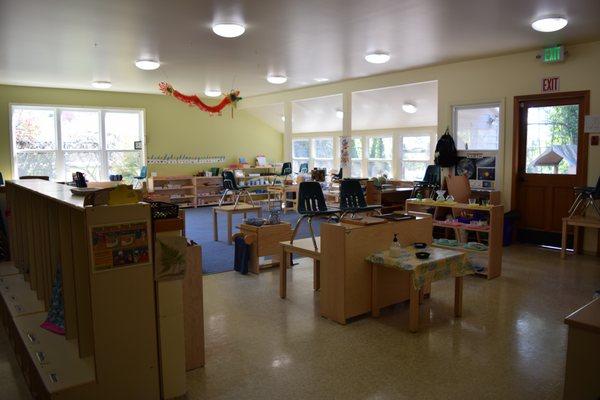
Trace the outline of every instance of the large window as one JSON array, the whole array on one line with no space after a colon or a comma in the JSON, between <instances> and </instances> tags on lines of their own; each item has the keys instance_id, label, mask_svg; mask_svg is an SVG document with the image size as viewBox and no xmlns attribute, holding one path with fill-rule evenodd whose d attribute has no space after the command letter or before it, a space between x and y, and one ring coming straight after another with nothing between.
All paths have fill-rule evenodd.
<instances>
[{"instance_id":1,"label":"large window","mask_svg":"<svg viewBox=\"0 0 600 400\"><path fill-rule=\"evenodd\" d=\"M430 157L431 140L429 135L411 136L402 136L401 146L401 179L408 181L415 181L423 179L428 164L429 164L431 156Z\"/></svg>"},{"instance_id":2,"label":"large window","mask_svg":"<svg viewBox=\"0 0 600 400\"><path fill-rule=\"evenodd\" d=\"M309 163L309 169L316 168L325 168L329 173L334 167L334 141L333 137L318 137L316 138L310 138L294 139L292 142L292 160L294 172L298 172L302 163Z\"/></svg>"},{"instance_id":3,"label":"large window","mask_svg":"<svg viewBox=\"0 0 600 400\"><path fill-rule=\"evenodd\" d=\"M352 137L350 141L349 152L350 152L351 168L351 177L355 178L359 178L363 177L362 169L363 151L363 137Z\"/></svg>"},{"instance_id":4,"label":"large window","mask_svg":"<svg viewBox=\"0 0 600 400\"><path fill-rule=\"evenodd\" d=\"M454 131L456 135L456 142L457 150L490 151L495 151L499 150L500 142L500 103L466 106L457 106L453 107L453 113Z\"/></svg>"},{"instance_id":5,"label":"large window","mask_svg":"<svg viewBox=\"0 0 600 400\"><path fill-rule=\"evenodd\" d=\"M368 177L375 177L383 175L387 175L389 178L393 176L392 162L393 158L393 139L391 136L387 137L375 136L368 138L367 158L368 160L367 167Z\"/></svg>"},{"instance_id":6,"label":"large window","mask_svg":"<svg viewBox=\"0 0 600 400\"><path fill-rule=\"evenodd\" d=\"M12 105L11 110L11 128L13 155L13 172L15 176L37 175L48 176L53 180L70 181L73 172L79 171L84 173L89 181L106 181L110 174L121 174L127 181L136 175L143 164L143 150L135 148L135 142L144 143L143 122L143 112L139 110L111 110L84 108L70 108Z\"/></svg>"}]
</instances>

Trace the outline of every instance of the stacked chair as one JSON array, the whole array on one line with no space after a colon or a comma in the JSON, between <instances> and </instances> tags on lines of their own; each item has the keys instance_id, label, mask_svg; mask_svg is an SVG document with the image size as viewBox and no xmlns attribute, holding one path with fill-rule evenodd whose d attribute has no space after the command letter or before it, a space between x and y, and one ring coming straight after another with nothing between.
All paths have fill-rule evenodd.
<instances>
[{"instance_id":1,"label":"stacked chair","mask_svg":"<svg viewBox=\"0 0 600 400\"><path fill-rule=\"evenodd\" d=\"M235 196L235 208L238 205L240 197L245 196L243 197L249 199L249 204L254 205L254 202L251 195L246 188L238 186L233 171L223 171L222 174L224 191L222 196L219 202L219 206L221 206L225 200L226 196L230 194Z\"/></svg>"},{"instance_id":2,"label":"stacked chair","mask_svg":"<svg viewBox=\"0 0 600 400\"><path fill-rule=\"evenodd\" d=\"M574 187L574 191L577 196L571 207L569 211L569 217L577 215L584 215L588 207L592 206L600 218L600 209L596 203L596 201L600 200L600 176L595 187Z\"/></svg>"},{"instance_id":3,"label":"stacked chair","mask_svg":"<svg viewBox=\"0 0 600 400\"><path fill-rule=\"evenodd\" d=\"M326 203L325 198L320 183L312 181L310 182L302 182L299 184L298 195L298 200L297 211L300 215L297 221L292 236L291 241L292 245L295 237L302 222L307 219L315 251L318 251L318 248L312 224L312 218L320 216L326 216L330 217L335 216L340 213L340 210L336 208L329 208Z\"/></svg>"},{"instance_id":4,"label":"stacked chair","mask_svg":"<svg viewBox=\"0 0 600 400\"><path fill-rule=\"evenodd\" d=\"M367 205L365 197L359 180L355 179L346 179L341 181L340 186L340 211L341 213L340 220L343 219L346 214L350 214L352 218L357 213L376 211L380 212L382 205Z\"/></svg>"},{"instance_id":5,"label":"stacked chair","mask_svg":"<svg viewBox=\"0 0 600 400\"><path fill-rule=\"evenodd\" d=\"M433 198L435 191L439 189L441 185L441 170L440 166L436 165L429 165L426 170L425 175L422 181L415 181L414 184L413 190L411 194L411 198L415 198L420 193L422 197L427 198Z\"/></svg>"}]
</instances>

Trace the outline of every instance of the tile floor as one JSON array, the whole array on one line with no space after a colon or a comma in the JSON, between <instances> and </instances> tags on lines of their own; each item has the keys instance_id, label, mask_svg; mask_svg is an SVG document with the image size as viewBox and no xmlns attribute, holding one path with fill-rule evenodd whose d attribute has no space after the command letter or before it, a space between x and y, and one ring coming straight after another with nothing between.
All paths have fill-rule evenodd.
<instances>
[{"instance_id":1,"label":"tile floor","mask_svg":"<svg viewBox=\"0 0 600 400\"><path fill-rule=\"evenodd\" d=\"M600 288L600 259L589 256L570 257L561 261L557 252L527 246L515 245L505 249L502 277L489 281L476 277L465 278L463 319L452 318L453 280L434 283L432 298L422 305L420 334L408 333L408 308L405 304L385 309L378 320L365 316L345 326L321 318L318 313L319 294L312 291L312 267L304 262L289 272L287 300L278 298L278 274L276 270L264 272L259 276L243 276L232 272L205 277L205 309L207 366L188 374L189 391L187 399L552 399L562 398L567 326L562 323L565 315L590 300L594 291ZM13 400L30 398L3 330L0 334L0 399Z\"/></svg>"}]
</instances>

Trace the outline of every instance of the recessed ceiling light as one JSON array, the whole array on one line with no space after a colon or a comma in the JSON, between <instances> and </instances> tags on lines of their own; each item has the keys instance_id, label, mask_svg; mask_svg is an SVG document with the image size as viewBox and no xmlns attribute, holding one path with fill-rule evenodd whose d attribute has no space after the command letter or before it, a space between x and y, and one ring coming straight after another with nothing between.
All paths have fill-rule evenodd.
<instances>
[{"instance_id":1,"label":"recessed ceiling light","mask_svg":"<svg viewBox=\"0 0 600 400\"><path fill-rule=\"evenodd\" d=\"M212 28L213 32L219 36L226 38L233 38L241 36L245 32L245 28L243 25L234 23L219 23L213 25Z\"/></svg>"},{"instance_id":2,"label":"recessed ceiling light","mask_svg":"<svg viewBox=\"0 0 600 400\"><path fill-rule=\"evenodd\" d=\"M344 112L341 110L336 110L336 117L339 119L343 119L344 115Z\"/></svg>"},{"instance_id":3,"label":"recessed ceiling light","mask_svg":"<svg viewBox=\"0 0 600 400\"><path fill-rule=\"evenodd\" d=\"M155 60L143 59L139 60L136 60L135 63L136 67L143 70L155 70L159 68L160 66L160 62Z\"/></svg>"},{"instance_id":4,"label":"recessed ceiling light","mask_svg":"<svg viewBox=\"0 0 600 400\"><path fill-rule=\"evenodd\" d=\"M534 30L541 32L554 32L563 29L568 23L567 18L560 17L554 16L556 17L548 17L539 19L533 22L531 25Z\"/></svg>"},{"instance_id":5,"label":"recessed ceiling light","mask_svg":"<svg viewBox=\"0 0 600 400\"><path fill-rule=\"evenodd\" d=\"M282 115L281 118L282 122L285 122L285 116Z\"/></svg>"},{"instance_id":6,"label":"recessed ceiling light","mask_svg":"<svg viewBox=\"0 0 600 400\"><path fill-rule=\"evenodd\" d=\"M211 97L217 97L221 95L222 93L220 90L216 89L206 89L204 93L205 93L206 96Z\"/></svg>"},{"instance_id":7,"label":"recessed ceiling light","mask_svg":"<svg viewBox=\"0 0 600 400\"><path fill-rule=\"evenodd\" d=\"M383 52L372 52L374 53L370 53L365 56L365 60L370 63L379 64L385 63L389 61L391 56L387 53Z\"/></svg>"},{"instance_id":8,"label":"recessed ceiling light","mask_svg":"<svg viewBox=\"0 0 600 400\"><path fill-rule=\"evenodd\" d=\"M317 82L321 82L320 83L329 81L329 79L327 78L315 78L313 79Z\"/></svg>"},{"instance_id":9,"label":"recessed ceiling light","mask_svg":"<svg viewBox=\"0 0 600 400\"><path fill-rule=\"evenodd\" d=\"M269 75L268 77L267 75L267 80L269 83L276 84L282 84L286 82L287 81L287 77L286 76L278 75Z\"/></svg>"},{"instance_id":10,"label":"recessed ceiling light","mask_svg":"<svg viewBox=\"0 0 600 400\"><path fill-rule=\"evenodd\" d=\"M100 89L107 89L111 87L112 85L110 81L94 81L90 84L95 88Z\"/></svg>"},{"instance_id":11,"label":"recessed ceiling light","mask_svg":"<svg viewBox=\"0 0 600 400\"><path fill-rule=\"evenodd\" d=\"M412 114L417 112L417 108L414 104L407 102L402 105L402 109L404 112Z\"/></svg>"}]
</instances>

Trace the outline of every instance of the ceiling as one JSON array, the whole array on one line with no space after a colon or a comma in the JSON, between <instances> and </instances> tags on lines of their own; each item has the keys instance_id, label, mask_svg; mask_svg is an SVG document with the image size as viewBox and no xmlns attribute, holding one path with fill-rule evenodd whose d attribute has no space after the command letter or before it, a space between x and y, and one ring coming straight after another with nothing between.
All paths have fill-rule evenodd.
<instances>
[{"instance_id":1,"label":"ceiling","mask_svg":"<svg viewBox=\"0 0 600 400\"><path fill-rule=\"evenodd\" d=\"M333 81L445 62L538 47L550 44L584 42L600 38L600 1L596 0L313 0L208 1L192 0L0 0L0 83L26 85L90 89L91 80L110 80L114 84L111 90L158 93L157 82L166 79L182 91L201 93L205 88L240 89L243 97L316 84L315 78L326 78ZM535 17L562 14L569 18L569 25L560 32L546 34L533 31L529 24ZM245 35L235 39L224 39L213 34L210 28L213 21L232 21L244 22L247 28ZM135 68L134 59L155 56L163 63L158 71L142 71ZM364 60L365 53L378 50L388 51L392 58L387 64L373 65ZM271 85L264 79L268 73L288 75L289 79L285 85Z\"/></svg>"},{"instance_id":2,"label":"ceiling","mask_svg":"<svg viewBox=\"0 0 600 400\"><path fill-rule=\"evenodd\" d=\"M358 92L352 93L352 130L369 130L437 125L437 82L426 82ZM331 96L299 100L292 102L292 133L328 132L342 131L342 120L336 115L336 111L343 109L341 94ZM245 109L278 131L283 133L284 127L282 103ZM406 101L417 107L417 113L411 114L402 111L402 106Z\"/></svg>"}]
</instances>

